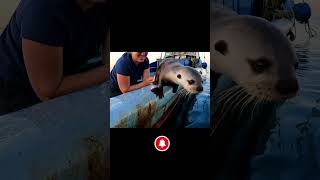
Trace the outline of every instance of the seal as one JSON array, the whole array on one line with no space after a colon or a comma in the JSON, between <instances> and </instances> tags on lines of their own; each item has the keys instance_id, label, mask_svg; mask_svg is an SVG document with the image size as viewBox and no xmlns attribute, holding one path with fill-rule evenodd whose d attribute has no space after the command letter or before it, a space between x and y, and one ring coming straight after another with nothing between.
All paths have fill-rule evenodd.
<instances>
[{"instance_id":1,"label":"seal","mask_svg":"<svg viewBox=\"0 0 320 180\"><path fill-rule=\"evenodd\" d=\"M228 76L246 93L261 101L275 101L288 99L297 95L299 87L295 71L297 67L298 63L297 57L295 51L287 37L276 27L266 20L262 18L248 15L240 15L230 10L211 6L210 39L210 51L212 59L211 67L214 72Z\"/></svg>"},{"instance_id":2,"label":"seal","mask_svg":"<svg viewBox=\"0 0 320 180\"><path fill-rule=\"evenodd\" d=\"M157 69L156 72L154 84L158 86L154 88L151 91L159 97L160 99L164 97L163 91L163 87L166 86L170 86L173 88L171 92L176 93L179 85L181 86L191 94L196 94L202 91L203 91L202 80L202 78L199 72L195 69L191 67L182 65L175 59L170 59L168 58L161 63Z\"/></svg>"}]
</instances>

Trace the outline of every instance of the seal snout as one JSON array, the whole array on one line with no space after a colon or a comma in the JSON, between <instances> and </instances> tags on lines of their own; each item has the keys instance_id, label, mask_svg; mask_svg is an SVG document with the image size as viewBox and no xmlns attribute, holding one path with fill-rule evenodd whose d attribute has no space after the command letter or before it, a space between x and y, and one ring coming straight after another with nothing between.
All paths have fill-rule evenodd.
<instances>
[{"instance_id":1,"label":"seal snout","mask_svg":"<svg viewBox=\"0 0 320 180\"><path fill-rule=\"evenodd\" d=\"M279 93L279 94L287 96L288 95L296 94L299 89L299 87L297 79L293 79L294 78L290 79L284 80L279 80L276 85L276 89Z\"/></svg>"},{"instance_id":2,"label":"seal snout","mask_svg":"<svg viewBox=\"0 0 320 180\"><path fill-rule=\"evenodd\" d=\"M195 89L199 92L203 91L203 87L201 86L199 86Z\"/></svg>"}]
</instances>

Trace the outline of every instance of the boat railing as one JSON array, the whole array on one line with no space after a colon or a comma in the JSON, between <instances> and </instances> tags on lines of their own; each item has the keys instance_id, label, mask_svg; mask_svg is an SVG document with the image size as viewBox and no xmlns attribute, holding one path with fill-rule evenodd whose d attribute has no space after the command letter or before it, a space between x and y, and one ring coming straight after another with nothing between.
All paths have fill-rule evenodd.
<instances>
[{"instance_id":1,"label":"boat railing","mask_svg":"<svg viewBox=\"0 0 320 180\"><path fill-rule=\"evenodd\" d=\"M101 85L60 97L23 109L19 111L0 116L0 159L1 179L31 179L35 180L46 179L82 179L85 177L89 179L94 179L99 176L103 179L107 179L108 175L108 166L107 162L109 150L109 124L106 117L107 114L105 96L106 98L106 84Z\"/></svg>"},{"instance_id":2,"label":"boat railing","mask_svg":"<svg viewBox=\"0 0 320 180\"><path fill-rule=\"evenodd\" d=\"M254 2L254 0L247 0L239 2L241 1L239 0L214 0L214 3L217 3L223 5L223 6L231 9L239 13L240 14L250 14L252 13L252 9Z\"/></svg>"},{"instance_id":3,"label":"boat railing","mask_svg":"<svg viewBox=\"0 0 320 180\"><path fill-rule=\"evenodd\" d=\"M1 179L82 179L87 176L89 180L101 176L104 180L108 175L108 164L107 164L109 144L109 122L107 122L106 97L106 83L55 98L45 102L39 103L27 108L0 116L0 159ZM88 60L88 67L96 66L101 60L101 56Z\"/></svg>"},{"instance_id":4,"label":"boat railing","mask_svg":"<svg viewBox=\"0 0 320 180\"><path fill-rule=\"evenodd\" d=\"M110 128L145 128L160 127L175 106L179 101L182 96L180 95L181 87L179 87L177 93L173 93L171 87L165 86L163 90L164 92L164 97L160 100L151 90L155 85L149 85L149 86L117 96L110 98Z\"/></svg>"}]
</instances>

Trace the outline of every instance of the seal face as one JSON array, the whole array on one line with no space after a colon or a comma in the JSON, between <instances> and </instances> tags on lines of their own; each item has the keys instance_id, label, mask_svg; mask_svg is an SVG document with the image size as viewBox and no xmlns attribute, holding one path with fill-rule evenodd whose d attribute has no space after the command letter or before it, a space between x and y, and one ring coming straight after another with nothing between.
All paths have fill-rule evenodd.
<instances>
[{"instance_id":1,"label":"seal face","mask_svg":"<svg viewBox=\"0 0 320 180\"><path fill-rule=\"evenodd\" d=\"M188 66L184 66L177 62L177 60L173 59L167 59L161 63L157 69L154 84L158 86L154 88L151 91L157 95L160 99L164 96L163 93L163 86L170 86L173 88L171 92L176 93L177 90L179 85L181 86L191 94L195 94L200 92L203 91L202 80L202 78L200 74L197 70L193 68Z\"/></svg>"},{"instance_id":2,"label":"seal face","mask_svg":"<svg viewBox=\"0 0 320 180\"><path fill-rule=\"evenodd\" d=\"M214 71L228 76L249 94L263 101L274 101L287 99L293 97L298 93L299 87L295 72L298 60L295 51L287 37L277 28L268 21L262 18L244 15L235 15L235 13L225 13L222 8L211 13L211 17L210 46L211 57L213 58L212 65Z\"/></svg>"}]
</instances>

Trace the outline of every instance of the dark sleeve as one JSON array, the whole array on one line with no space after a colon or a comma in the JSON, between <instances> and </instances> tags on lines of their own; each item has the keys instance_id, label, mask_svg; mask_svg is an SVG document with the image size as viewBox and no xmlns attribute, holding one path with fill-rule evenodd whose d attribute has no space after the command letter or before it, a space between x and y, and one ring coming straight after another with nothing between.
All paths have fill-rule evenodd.
<instances>
[{"instance_id":1,"label":"dark sleeve","mask_svg":"<svg viewBox=\"0 0 320 180\"><path fill-rule=\"evenodd\" d=\"M32 40L41 43L53 46L62 47L65 34L65 29L63 25L63 8L59 10L52 4L50 4L46 1L34 1L34 3L31 3L28 7L24 8L23 13L21 24L21 34L22 38Z\"/></svg>"},{"instance_id":2,"label":"dark sleeve","mask_svg":"<svg viewBox=\"0 0 320 180\"><path fill-rule=\"evenodd\" d=\"M126 76L130 76L129 64L129 60L127 58L123 57L122 57L118 60L119 62L118 64L117 62L116 69L117 74L120 74Z\"/></svg>"},{"instance_id":3,"label":"dark sleeve","mask_svg":"<svg viewBox=\"0 0 320 180\"><path fill-rule=\"evenodd\" d=\"M147 57L146 60L144 62L144 70L149 68L150 67L149 63L149 59Z\"/></svg>"}]
</instances>

